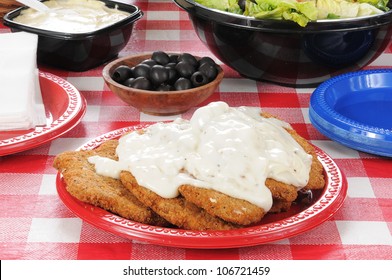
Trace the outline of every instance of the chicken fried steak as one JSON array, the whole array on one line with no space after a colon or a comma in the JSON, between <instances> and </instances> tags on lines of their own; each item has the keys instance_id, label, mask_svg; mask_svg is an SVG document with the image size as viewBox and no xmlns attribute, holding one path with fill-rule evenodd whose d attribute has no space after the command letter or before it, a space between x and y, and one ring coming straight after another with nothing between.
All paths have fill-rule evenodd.
<instances>
[{"instance_id":1,"label":"chicken fried steak","mask_svg":"<svg viewBox=\"0 0 392 280\"><path fill-rule=\"evenodd\" d=\"M138 222L154 225L168 225L169 223L143 204L123 186L120 180L96 174L94 166L87 161L89 157L97 155L106 157L112 159L116 159L115 150L118 144L118 140L111 140L104 143L95 150L77 151L64 152L56 157L54 161L54 167L61 172L66 185L67 191L76 198L82 201L104 209L128 219Z\"/></svg>"}]
</instances>

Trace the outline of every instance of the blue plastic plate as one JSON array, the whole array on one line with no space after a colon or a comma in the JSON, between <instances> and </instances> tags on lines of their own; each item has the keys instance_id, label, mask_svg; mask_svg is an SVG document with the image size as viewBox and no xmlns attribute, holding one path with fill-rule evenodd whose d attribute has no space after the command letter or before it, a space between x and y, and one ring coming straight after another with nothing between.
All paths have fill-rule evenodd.
<instances>
[{"instance_id":1,"label":"blue plastic plate","mask_svg":"<svg viewBox=\"0 0 392 280\"><path fill-rule=\"evenodd\" d=\"M322 134L335 141L354 149L365 152L378 155L392 157L392 69L380 69L376 70L368 70L348 73L334 77L320 84L312 94L310 101L309 116L312 123Z\"/></svg>"}]
</instances>

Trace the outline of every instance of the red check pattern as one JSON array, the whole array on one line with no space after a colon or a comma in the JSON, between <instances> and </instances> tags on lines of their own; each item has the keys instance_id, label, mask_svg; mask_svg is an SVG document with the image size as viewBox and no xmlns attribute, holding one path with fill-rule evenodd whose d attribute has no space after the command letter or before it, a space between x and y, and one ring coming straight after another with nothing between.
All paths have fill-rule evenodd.
<instances>
[{"instance_id":1,"label":"red check pattern","mask_svg":"<svg viewBox=\"0 0 392 280\"><path fill-rule=\"evenodd\" d=\"M363 259L392 259L392 160L367 154L347 148L324 137L311 124L308 117L308 104L313 88L298 89L245 79L223 64L225 78L215 93L201 106L213 101L222 100L233 106L258 106L291 123L300 134L331 156L347 177L349 187L347 198L342 208L331 218L316 228L294 237L263 245L243 248L215 250L201 250L165 247L138 242L122 238L96 228L78 218L65 207L57 195L55 181L57 172L52 166L55 155L63 151L75 149L91 139L118 128L170 119L145 115L121 102L105 85L101 76L102 66L82 73L67 72L42 66L39 70L52 73L67 80L75 86L87 100L87 111L83 119L74 129L51 142L30 150L0 158L0 259L136 259L228 259L232 260L241 259L299 260L316 259L352 260ZM120 55L161 50L176 52L189 52L199 56L212 55L196 35L186 13L170 1L133 0L144 12L144 17L135 24L131 40ZM389 45L384 53L367 68L392 67L392 45ZM0 32L9 32L8 28L1 26ZM187 119L194 109L182 115Z\"/></svg>"}]
</instances>

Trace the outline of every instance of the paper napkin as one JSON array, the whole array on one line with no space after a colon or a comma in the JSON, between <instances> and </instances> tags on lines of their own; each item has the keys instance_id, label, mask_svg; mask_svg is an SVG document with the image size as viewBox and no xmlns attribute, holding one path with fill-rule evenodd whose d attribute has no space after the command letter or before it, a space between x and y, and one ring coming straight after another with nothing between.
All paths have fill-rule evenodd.
<instances>
[{"instance_id":1,"label":"paper napkin","mask_svg":"<svg viewBox=\"0 0 392 280\"><path fill-rule=\"evenodd\" d=\"M0 34L0 130L24 130L33 128L42 125L46 125L46 116L39 81L39 74L36 61L38 41L38 35L32 34L25 32Z\"/></svg>"}]
</instances>

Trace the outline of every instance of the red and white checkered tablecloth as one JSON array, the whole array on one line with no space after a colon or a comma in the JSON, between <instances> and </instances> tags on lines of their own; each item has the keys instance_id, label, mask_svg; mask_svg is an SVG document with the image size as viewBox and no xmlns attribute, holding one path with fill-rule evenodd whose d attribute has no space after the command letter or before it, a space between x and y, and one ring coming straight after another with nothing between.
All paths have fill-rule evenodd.
<instances>
[{"instance_id":1,"label":"red and white checkered tablecloth","mask_svg":"<svg viewBox=\"0 0 392 280\"><path fill-rule=\"evenodd\" d=\"M202 106L212 101L222 100L233 106L257 106L279 116L288 122L303 136L331 156L348 178L348 195L342 208L331 218L316 228L294 237L263 245L233 249L205 250L176 248L147 244L122 238L94 227L75 216L60 200L56 191L56 171L52 166L54 156L66 150L73 150L97 136L122 127L171 119L173 117L157 117L143 114L121 102L105 85L101 75L102 67L79 73L40 67L41 71L52 73L65 79L75 86L87 100L87 110L83 119L74 129L49 143L27 151L0 157L0 259L27 259L31 260L52 259L56 260L95 259L164 259L168 260L211 259L240 259L297 260L318 259L351 260L366 259L379 260L392 259L392 160L356 151L325 138L311 125L308 115L309 98L314 88L298 89L245 79L223 64L225 78L217 90ZM188 52L198 55L213 56L197 37L186 13L169 0L133 0L144 12L144 17L135 24L131 40L120 55L159 50L178 52ZM392 67L392 44L370 67ZM1 26L0 32L9 32L8 28ZM193 113L192 109L183 116L188 117Z\"/></svg>"}]
</instances>

